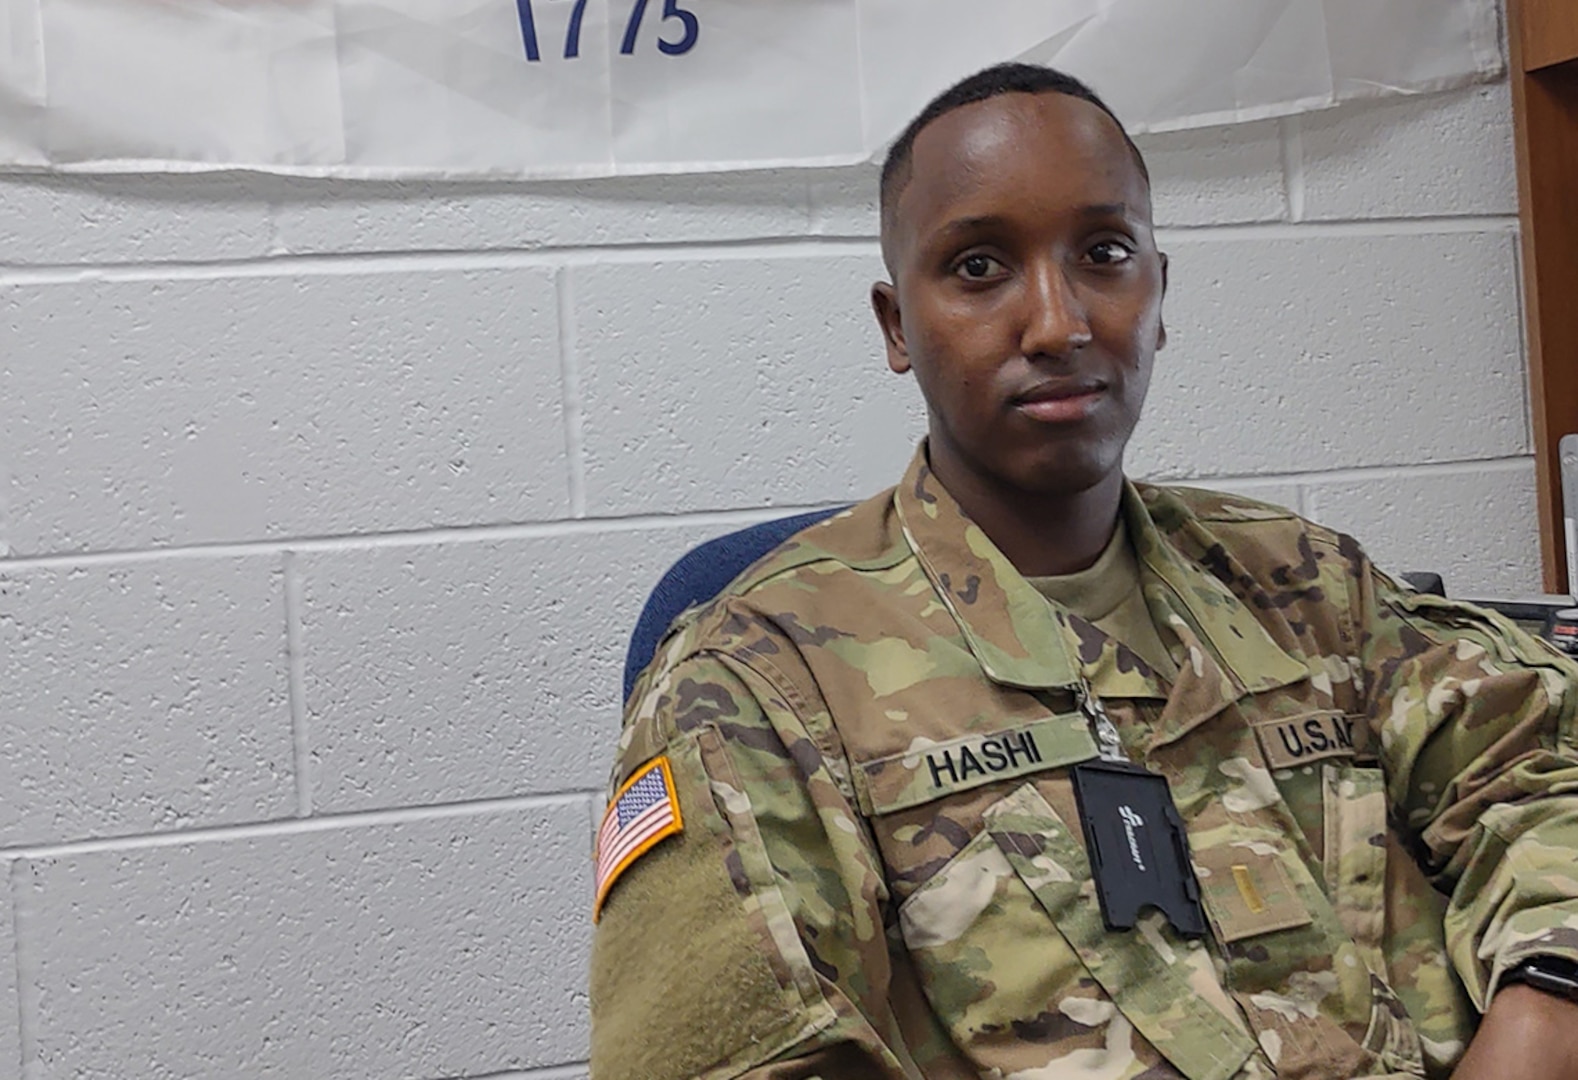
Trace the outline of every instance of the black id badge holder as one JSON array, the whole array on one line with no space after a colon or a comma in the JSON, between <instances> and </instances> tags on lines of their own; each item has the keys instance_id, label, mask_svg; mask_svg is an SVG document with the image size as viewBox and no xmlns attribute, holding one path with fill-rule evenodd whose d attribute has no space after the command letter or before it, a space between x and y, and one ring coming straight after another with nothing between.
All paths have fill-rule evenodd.
<instances>
[{"instance_id":1,"label":"black id badge holder","mask_svg":"<svg viewBox=\"0 0 1578 1080\"><path fill-rule=\"evenodd\" d=\"M1182 937L1203 937L1207 929L1198 883L1190 860L1186 831L1165 778L1123 758L1116 728L1089 688L1081 688L1081 706L1094 726L1102 758L1073 766L1072 778L1103 921L1109 931L1131 930L1145 907L1157 908Z\"/></svg>"}]
</instances>

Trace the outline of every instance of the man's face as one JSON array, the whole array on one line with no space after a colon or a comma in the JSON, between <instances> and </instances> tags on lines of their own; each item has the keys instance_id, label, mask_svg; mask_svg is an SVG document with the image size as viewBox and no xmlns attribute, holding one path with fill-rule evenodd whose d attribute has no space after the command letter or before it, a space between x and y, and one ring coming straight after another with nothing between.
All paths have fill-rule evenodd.
<instances>
[{"instance_id":1,"label":"man's face","mask_svg":"<svg viewBox=\"0 0 1578 1080\"><path fill-rule=\"evenodd\" d=\"M914 142L911 175L884 227L884 248L895 283L875 285L872 298L885 334L889 366L896 372L914 371L928 406L931 466L957 496L969 488L994 498L1078 493L1121 477L1122 452L1141 414L1155 351L1166 341L1161 316L1166 260L1154 247L1148 183L1114 122L1093 104L1065 95L1010 93L957 109L924 128Z\"/></svg>"}]
</instances>

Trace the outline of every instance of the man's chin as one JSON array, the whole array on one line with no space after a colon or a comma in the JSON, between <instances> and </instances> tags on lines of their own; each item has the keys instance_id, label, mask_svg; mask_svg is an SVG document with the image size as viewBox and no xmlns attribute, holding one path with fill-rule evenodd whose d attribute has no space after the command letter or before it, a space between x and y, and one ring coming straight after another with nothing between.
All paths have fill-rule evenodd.
<instances>
[{"instance_id":1,"label":"man's chin","mask_svg":"<svg viewBox=\"0 0 1578 1080\"><path fill-rule=\"evenodd\" d=\"M1122 484L1122 458L1115 460L1093 457L1071 457L1061 454L1057 459L1038 463L1022 472L1022 480L1016 486L1027 494L1049 498L1068 499L1077 497L1111 484Z\"/></svg>"}]
</instances>

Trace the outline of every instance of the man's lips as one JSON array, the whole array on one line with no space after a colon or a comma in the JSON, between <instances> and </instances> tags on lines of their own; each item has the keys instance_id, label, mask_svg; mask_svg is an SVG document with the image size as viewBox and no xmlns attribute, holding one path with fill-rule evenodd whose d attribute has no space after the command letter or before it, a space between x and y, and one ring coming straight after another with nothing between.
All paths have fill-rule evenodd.
<instances>
[{"instance_id":1,"label":"man's lips","mask_svg":"<svg viewBox=\"0 0 1578 1080\"><path fill-rule=\"evenodd\" d=\"M1010 401L1015 409L1031 419L1045 423L1066 423L1084 419L1095 406L1107 387L1098 380L1071 379L1039 384L1015 395Z\"/></svg>"}]
</instances>

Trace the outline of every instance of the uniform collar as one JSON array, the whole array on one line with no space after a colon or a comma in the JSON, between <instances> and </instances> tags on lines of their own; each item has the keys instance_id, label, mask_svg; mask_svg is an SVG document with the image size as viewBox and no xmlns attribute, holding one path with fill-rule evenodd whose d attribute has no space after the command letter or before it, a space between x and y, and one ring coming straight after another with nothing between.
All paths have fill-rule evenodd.
<instances>
[{"instance_id":1,"label":"uniform collar","mask_svg":"<svg viewBox=\"0 0 1578 1080\"><path fill-rule=\"evenodd\" d=\"M1236 695L1258 693L1286 686L1308 677L1307 665L1281 648L1249 608L1224 582L1224 577L1245 583L1253 580L1219 539L1184 504L1164 488L1126 483L1123 509L1143 572L1153 573L1169 604L1216 664Z\"/></svg>"},{"instance_id":2,"label":"uniform collar","mask_svg":"<svg viewBox=\"0 0 1578 1080\"><path fill-rule=\"evenodd\" d=\"M1033 588L964 512L931 471L922 442L894 495L895 508L905 537L937 595L957 623L965 641L984 672L995 682L1024 689L1070 688L1080 684L1079 661L1070 648L1064 614Z\"/></svg>"},{"instance_id":3,"label":"uniform collar","mask_svg":"<svg viewBox=\"0 0 1578 1080\"><path fill-rule=\"evenodd\" d=\"M1162 613L1186 649L1185 664L1171 695L1160 693L1156 678L1112 662L1099 645L1070 629L1069 617L1037 591L968 517L931 471L922 442L893 498L906 541L983 671L995 682L1024 689L1072 688L1084 674L1101 697L1171 697L1152 743L1168 741L1245 695L1289 685L1308 677L1308 667L1279 647L1241 600L1205 567L1233 560L1223 547L1176 499L1167 505L1165 529L1154 520L1147 500L1155 501L1160 490L1126 483L1121 511L1141 565L1142 579L1153 614Z\"/></svg>"}]
</instances>

